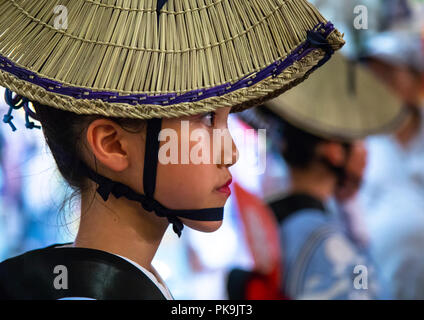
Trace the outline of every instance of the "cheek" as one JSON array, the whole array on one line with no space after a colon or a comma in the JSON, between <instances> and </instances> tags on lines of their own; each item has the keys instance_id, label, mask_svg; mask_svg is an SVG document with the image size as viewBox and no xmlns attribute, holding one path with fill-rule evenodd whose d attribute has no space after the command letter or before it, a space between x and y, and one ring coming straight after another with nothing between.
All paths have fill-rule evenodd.
<instances>
[{"instance_id":1,"label":"cheek","mask_svg":"<svg viewBox=\"0 0 424 320\"><path fill-rule=\"evenodd\" d=\"M197 209L217 206L221 205L214 202L214 189L216 185L217 170L216 165L197 165L189 164L185 165L180 164L176 165L159 165L158 170L158 178L155 198L166 206L173 209Z\"/></svg>"},{"instance_id":2,"label":"cheek","mask_svg":"<svg viewBox=\"0 0 424 320\"><path fill-rule=\"evenodd\" d=\"M223 193L218 192L216 189L226 175L218 165L213 163L212 142L206 142L200 137L205 137L205 131L195 131L201 126L196 123L190 124L190 129L188 133L181 129L178 121L164 120L164 127L172 129L176 131L178 136L177 147L173 149L174 154L167 153L167 157L171 159L178 159L179 164L165 164L159 160L157 172L155 199L168 208L173 209L199 209L223 207L227 200L228 196ZM218 229L221 225L222 221L213 222L209 221L198 221L182 219L184 224L193 229L205 232L212 232ZM185 146L181 145L183 138L187 139L190 137L188 144L188 155L185 155L184 159L189 159L189 164L182 164L181 151L185 150ZM203 159L203 151L209 152L210 159ZM162 141L161 148L166 143L171 140ZM200 164L193 164L191 160L201 162ZM177 150L175 158L175 150Z\"/></svg>"},{"instance_id":3,"label":"cheek","mask_svg":"<svg viewBox=\"0 0 424 320\"><path fill-rule=\"evenodd\" d=\"M164 205L171 209L199 209L221 207L225 206L226 198L215 191L216 183L214 179L216 179L216 165L164 165L158 170L162 171L158 174L168 177L165 179L161 179L154 197ZM219 229L223 221L199 221L181 218L182 222L188 227L195 230L203 232L213 232Z\"/></svg>"},{"instance_id":4,"label":"cheek","mask_svg":"<svg viewBox=\"0 0 424 320\"><path fill-rule=\"evenodd\" d=\"M192 161L202 162L201 160L203 152L210 153L210 149L211 145L206 142L208 133L206 130L197 130L199 125L191 124L189 132L184 131L180 131L180 123L172 123L171 128L178 133L177 150L175 158L175 148L173 158L178 159L179 164L164 164L159 161L158 168L157 186L155 195L156 199L169 208L174 209L198 209L218 206L222 205L213 202L213 195L219 176L219 170L216 164L209 164L214 161L211 159L206 159L208 164L193 164ZM185 145L187 145L188 154L185 154L183 158L181 152L186 152ZM183 164L186 160L190 164Z\"/></svg>"}]
</instances>

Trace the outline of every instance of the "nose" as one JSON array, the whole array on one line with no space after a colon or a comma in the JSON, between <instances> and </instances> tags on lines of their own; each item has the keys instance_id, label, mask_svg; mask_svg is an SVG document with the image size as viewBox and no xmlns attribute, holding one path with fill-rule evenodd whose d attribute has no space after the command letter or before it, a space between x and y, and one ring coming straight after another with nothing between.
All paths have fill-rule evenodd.
<instances>
[{"instance_id":1,"label":"nose","mask_svg":"<svg viewBox=\"0 0 424 320\"><path fill-rule=\"evenodd\" d=\"M239 152L237 147L228 129L225 129L224 139L224 143L222 145L221 143L220 161L218 162L218 166L221 167L230 167L234 165L238 160L239 156Z\"/></svg>"}]
</instances>

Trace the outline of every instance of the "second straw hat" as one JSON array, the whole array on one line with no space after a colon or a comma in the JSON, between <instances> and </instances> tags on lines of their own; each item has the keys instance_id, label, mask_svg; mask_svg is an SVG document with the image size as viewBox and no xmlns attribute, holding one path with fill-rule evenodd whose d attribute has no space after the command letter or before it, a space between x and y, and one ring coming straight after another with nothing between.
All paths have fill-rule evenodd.
<instances>
[{"instance_id":1,"label":"second straw hat","mask_svg":"<svg viewBox=\"0 0 424 320\"><path fill-rule=\"evenodd\" d=\"M0 0L0 85L33 101L79 114L98 114L109 116L146 119L177 117L211 111L221 107L231 107L236 111L259 104L282 93L307 78L310 73L329 59L333 52L344 44L341 34L306 0L149 0Z\"/></svg>"},{"instance_id":2,"label":"second straw hat","mask_svg":"<svg viewBox=\"0 0 424 320\"><path fill-rule=\"evenodd\" d=\"M386 132L394 128L403 120L407 110L399 99L392 93L365 67L360 65L352 66L348 60L341 54L335 54L331 61L313 75L310 79L284 95L269 101L265 105L274 113L302 130L323 138L333 140L350 141L356 139L361 139L369 135Z\"/></svg>"}]
</instances>

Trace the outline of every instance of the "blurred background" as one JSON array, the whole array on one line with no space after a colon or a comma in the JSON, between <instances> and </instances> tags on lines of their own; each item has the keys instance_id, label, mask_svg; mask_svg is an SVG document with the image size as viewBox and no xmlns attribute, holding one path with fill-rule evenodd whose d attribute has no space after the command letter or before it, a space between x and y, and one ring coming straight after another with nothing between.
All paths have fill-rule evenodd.
<instances>
[{"instance_id":1,"label":"blurred background","mask_svg":"<svg viewBox=\"0 0 424 320\"><path fill-rule=\"evenodd\" d=\"M398 72L395 80L390 80L395 71L381 76L381 81L389 79L391 85L400 87L399 94L409 108L413 104L411 115L399 131L391 135L370 137L365 141L368 155L361 188L352 200L354 209L361 218L358 227L367 237L371 256L377 267L382 287L390 298L413 298L424 299L424 257L421 253L424 243L424 108L424 63L420 65L424 60L424 0L365 0L361 1L313 0L314 5L343 32L347 43L341 52L348 58L356 61L365 56L381 54L387 56L387 62ZM56 243L73 242L78 226L78 201L73 201L72 205L61 208L63 199L70 196L70 191L60 176L43 138L41 130L26 130L24 111L14 112L14 121L17 131L13 132L8 124L0 125L0 261L23 252ZM165 281L176 299L228 299L226 284L228 271L235 267L247 269L254 267L255 263L245 226L240 216L237 194L233 192L225 207L224 225L216 232L209 235L185 229L180 239L168 229L153 264ZM258 175L259 152L256 135L249 141L233 136L240 153L240 160L231 169L234 181L245 190L262 200L283 193L288 183L288 173L285 163L279 151L267 144L266 171ZM230 121L230 131L252 129L236 115L232 115ZM9 109L4 100L4 88L0 88L0 112L5 115ZM412 81L411 86L403 85Z\"/></svg>"}]
</instances>

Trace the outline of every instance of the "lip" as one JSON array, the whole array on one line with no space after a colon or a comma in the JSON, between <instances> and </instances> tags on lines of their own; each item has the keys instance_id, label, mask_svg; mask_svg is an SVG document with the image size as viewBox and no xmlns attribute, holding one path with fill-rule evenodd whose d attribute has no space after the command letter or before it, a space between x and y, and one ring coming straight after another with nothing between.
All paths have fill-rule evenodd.
<instances>
[{"instance_id":1,"label":"lip","mask_svg":"<svg viewBox=\"0 0 424 320\"><path fill-rule=\"evenodd\" d=\"M217 189L217 191L225 194L229 195L231 194L231 190L230 187L229 187L232 182L232 178L230 178L226 183Z\"/></svg>"}]
</instances>

